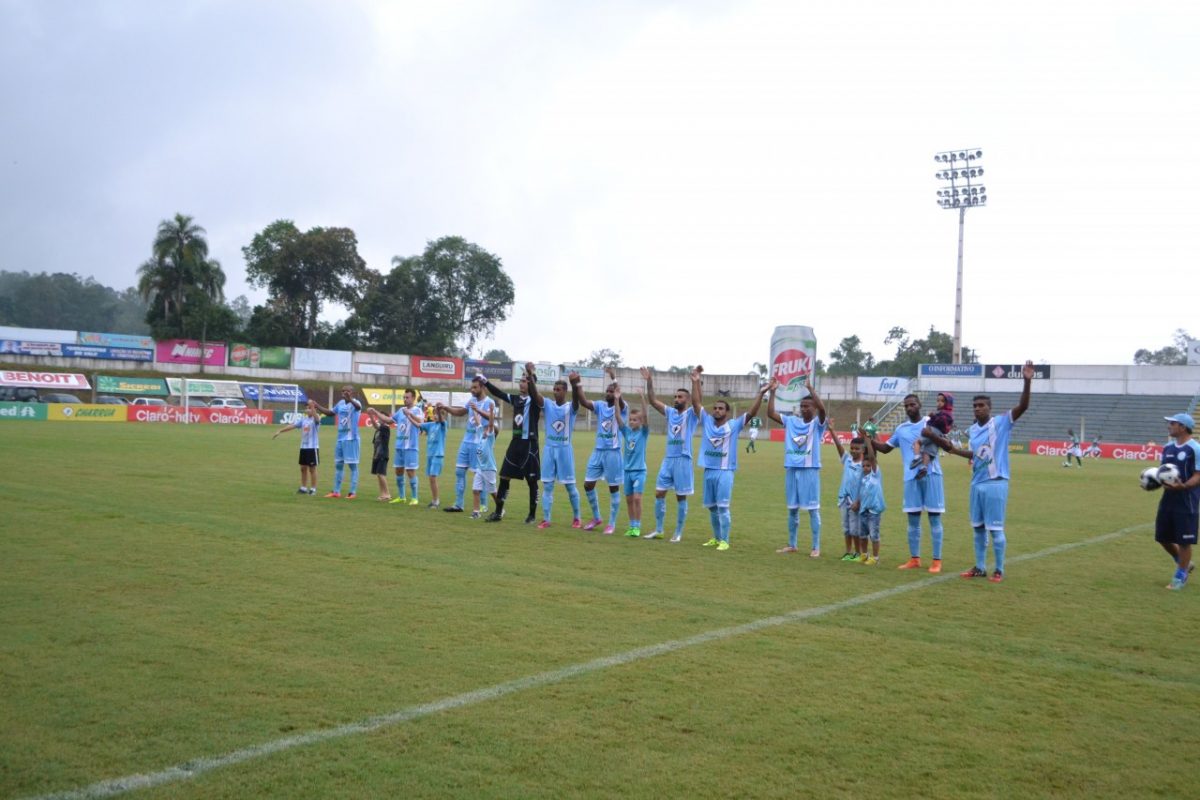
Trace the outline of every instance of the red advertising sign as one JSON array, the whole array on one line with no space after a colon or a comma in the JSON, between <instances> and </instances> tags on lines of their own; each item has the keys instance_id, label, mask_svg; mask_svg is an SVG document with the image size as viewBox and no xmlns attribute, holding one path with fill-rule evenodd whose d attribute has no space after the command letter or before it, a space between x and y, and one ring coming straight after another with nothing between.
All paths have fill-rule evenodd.
<instances>
[{"instance_id":1,"label":"red advertising sign","mask_svg":"<svg viewBox=\"0 0 1200 800\"><path fill-rule=\"evenodd\" d=\"M226 344L222 342L205 342L203 346L203 356L200 342L193 340L162 340L156 342L155 353L155 361L163 363L188 364L198 364L202 363L209 366L224 366L226 362Z\"/></svg>"},{"instance_id":2,"label":"red advertising sign","mask_svg":"<svg viewBox=\"0 0 1200 800\"><path fill-rule=\"evenodd\" d=\"M152 423L192 423L269 425L273 423L274 413L269 410L233 408L189 408L185 415L184 408L173 406L128 406L128 418L129 422Z\"/></svg>"},{"instance_id":3,"label":"red advertising sign","mask_svg":"<svg viewBox=\"0 0 1200 800\"><path fill-rule=\"evenodd\" d=\"M1149 443L1145 444L1123 443L1101 443L1099 457L1112 459L1153 463L1161 462L1163 449L1161 445ZM1036 455L1046 455L1058 457L1065 457L1070 446L1068 441L1032 440L1030 444L1030 452ZM1080 447L1085 454L1090 454L1088 445Z\"/></svg>"},{"instance_id":4,"label":"red advertising sign","mask_svg":"<svg viewBox=\"0 0 1200 800\"><path fill-rule=\"evenodd\" d=\"M87 389L91 388L86 376L79 374L36 372L9 370L2 370L0 374L0 386L75 389Z\"/></svg>"},{"instance_id":5,"label":"red advertising sign","mask_svg":"<svg viewBox=\"0 0 1200 800\"><path fill-rule=\"evenodd\" d=\"M413 355L410 359L411 377L430 378L440 378L448 380L462 380L464 372L464 365L462 359L451 357L429 357Z\"/></svg>"}]
</instances>

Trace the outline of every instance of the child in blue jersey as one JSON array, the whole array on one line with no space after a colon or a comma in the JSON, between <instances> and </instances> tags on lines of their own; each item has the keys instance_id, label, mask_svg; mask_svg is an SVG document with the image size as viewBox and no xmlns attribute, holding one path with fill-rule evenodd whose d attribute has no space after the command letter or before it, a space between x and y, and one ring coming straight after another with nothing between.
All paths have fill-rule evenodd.
<instances>
[{"instance_id":1,"label":"child in blue jersey","mask_svg":"<svg viewBox=\"0 0 1200 800\"><path fill-rule=\"evenodd\" d=\"M476 461L477 465L474 475L473 488L473 510L471 515L472 519L479 519L482 515L481 508L486 506L486 499L489 495L495 497L497 485L497 468L494 449L495 445L497 427L494 419L489 419L487 426L481 434ZM481 495L483 499L483 506L481 506Z\"/></svg>"},{"instance_id":2,"label":"child in blue jersey","mask_svg":"<svg viewBox=\"0 0 1200 800\"><path fill-rule=\"evenodd\" d=\"M314 400L309 399L303 416L296 422L285 426L275 433L272 438L276 438L282 433L292 430L301 430L301 437L299 461L301 480L297 494L316 495L317 469L319 462L319 439L320 417Z\"/></svg>"},{"instance_id":3,"label":"child in blue jersey","mask_svg":"<svg viewBox=\"0 0 1200 800\"><path fill-rule=\"evenodd\" d=\"M454 505L443 510L447 512L462 512L467 480L466 476L469 469L476 469L476 459L482 431L487 423L495 414L496 404L487 394L485 382L479 375L471 380L470 397L463 408L448 406L444 409L453 416L465 416L467 420L465 431L456 459L456 481L455 488L456 500Z\"/></svg>"},{"instance_id":4,"label":"child in blue jersey","mask_svg":"<svg viewBox=\"0 0 1200 800\"><path fill-rule=\"evenodd\" d=\"M693 397L688 389L679 389L675 393L673 406L669 408L655 397L651 371L643 366L641 372L646 384L646 391L650 405L666 417L666 448L655 486L655 530L645 535L646 540L662 537L666 510L666 493L672 489L677 497L677 521L674 534L670 540L673 544L681 542L688 511L688 497L694 493L694 469L692 459L692 441L702 408L698 399ZM697 379L703 368L698 366L692 372L693 378Z\"/></svg>"},{"instance_id":5,"label":"child in blue jersey","mask_svg":"<svg viewBox=\"0 0 1200 800\"><path fill-rule=\"evenodd\" d=\"M714 403L711 413L702 408L699 420L702 427L700 461L704 471L703 504L708 508L714 536L702 546L715 547L718 552L728 550L731 524L730 507L735 474L737 469L738 439L748 420L758 414L764 396L776 387L778 383L774 380L761 388L749 412L731 419L729 403L721 398ZM702 390L698 370L692 373L692 396L699 399Z\"/></svg>"},{"instance_id":6,"label":"child in blue jersey","mask_svg":"<svg viewBox=\"0 0 1200 800\"><path fill-rule=\"evenodd\" d=\"M837 499L837 503L844 535L845 551L841 561L857 561L861 558L865 559L867 552L864 546L864 540L860 538L859 517L858 510L851 507L857 501L861 478L864 441L860 436L851 439L849 452L842 446L832 418L827 418L827 429L838 452L843 468Z\"/></svg>"},{"instance_id":7,"label":"child in blue jersey","mask_svg":"<svg viewBox=\"0 0 1200 800\"><path fill-rule=\"evenodd\" d=\"M540 404L545 434L544 450L541 464L543 488L543 520L537 526L538 530L550 528L553 497L553 489L556 482L563 484L567 492L573 514L572 528L581 529L579 493L575 485L574 457L571 439L578 411L576 404L568 399L568 383L560 379L553 384L553 397L545 397L540 394L535 383L530 383L528 389L535 402Z\"/></svg>"},{"instance_id":8,"label":"child in blue jersey","mask_svg":"<svg viewBox=\"0 0 1200 800\"><path fill-rule=\"evenodd\" d=\"M431 501L427 508L437 510L440 506L440 499L438 481L442 470L445 448L445 438L447 426L445 407L439 402L428 410L433 414L433 420L424 422L420 426L420 431L426 435L426 474L429 478Z\"/></svg>"},{"instance_id":9,"label":"child in blue jersey","mask_svg":"<svg viewBox=\"0 0 1200 800\"><path fill-rule=\"evenodd\" d=\"M871 552L867 553L864 543L862 563L873 566L878 563L880 548L880 537L882 514L886 509L882 481L871 440L867 439L865 443L866 450L862 458L861 473L861 480L858 492L858 498L853 505L859 516L860 534L860 542L870 542Z\"/></svg>"},{"instance_id":10,"label":"child in blue jersey","mask_svg":"<svg viewBox=\"0 0 1200 800\"><path fill-rule=\"evenodd\" d=\"M349 467L349 489L345 499L355 499L358 481L361 441L359 426L363 407L361 402L354 397L354 387L347 384L342 387L340 401L331 409L325 408L314 402L316 409L323 415L335 418L337 434L335 449L335 474L333 490L324 497L328 498L340 498L344 468Z\"/></svg>"},{"instance_id":11,"label":"child in blue jersey","mask_svg":"<svg viewBox=\"0 0 1200 800\"><path fill-rule=\"evenodd\" d=\"M642 407L629 409L628 421L620 427L623 445L623 486L627 507L629 526L625 533L626 537L637 538L641 536L641 526L642 500L646 476L646 466L645 453L649 435L646 395L642 393ZM621 402L621 394L618 386L614 394L617 403Z\"/></svg>"},{"instance_id":12,"label":"child in blue jersey","mask_svg":"<svg viewBox=\"0 0 1200 800\"><path fill-rule=\"evenodd\" d=\"M395 455L393 461L397 494L392 504L419 505L417 488L418 484L417 471L419 463L419 436L423 422L423 415L416 405L416 392L411 388L404 391L403 406L394 413L391 418L396 429ZM405 496L405 479L407 479L409 498Z\"/></svg>"},{"instance_id":13,"label":"child in blue jersey","mask_svg":"<svg viewBox=\"0 0 1200 800\"><path fill-rule=\"evenodd\" d=\"M819 559L821 527L820 506L820 452L825 430L826 409L809 379L805 386L808 394L801 400L799 414L782 415L775 410L775 392L770 393L767 417L784 426L785 466L785 494L788 511L788 544L775 552L782 554L798 552L799 510L807 510L810 519L811 541L810 557Z\"/></svg>"},{"instance_id":14,"label":"child in blue jersey","mask_svg":"<svg viewBox=\"0 0 1200 800\"><path fill-rule=\"evenodd\" d=\"M1168 424L1168 434L1171 440L1163 449L1162 464L1173 464L1179 470L1180 480L1177 484L1164 483L1155 523L1155 539L1175 561L1175 572L1167 588L1178 591L1184 588L1193 569L1192 554L1200 529L1200 445L1193 439L1194 419L1187 413L1180 413L1165 418Z\"/></svg>"},{"instance_id":15,"label":"child in blue jersey","mask_svg":"<svg viewBox=\"0 0 1200 800\"><path fill-rule=\"evenodd\" d=\"M630 409L616 398L618 387L614 370L610 368L606 371L613 381L607 386L605 400L593 402L584 396L579 380L572 381L573 399L576 405L593 413L596 417L596 436L594 449L586 468L584 489L592 514L592 519L584 525L584 530L593 530L601 524L599 503L595 489L597 481L602 478L608 483L610 494L610 513L608 523L603 532L606 536L614 533L619 507L619 495L623 479L623 463L620 438L620 429L628 419Z\"/></svg>"}]
</instances>

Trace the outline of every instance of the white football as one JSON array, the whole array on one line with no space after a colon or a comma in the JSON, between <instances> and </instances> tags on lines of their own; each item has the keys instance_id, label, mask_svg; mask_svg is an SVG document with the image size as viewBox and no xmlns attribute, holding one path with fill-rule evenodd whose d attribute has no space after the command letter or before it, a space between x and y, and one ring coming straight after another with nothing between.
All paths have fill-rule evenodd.
<instances>
[{"instance_id":1,"label":"white football","mask_svg":"<svg viewBox=\"0 0 1200 800\"><path fill-rule=\"evenodd\" d=\"M1148 467L1141 472L1140 477L1140 484L1141 488L1147 491L1152 491L1161 488L1161 483L1158 476L1159 467Z\"/></svg>"},{"instance_id":2,"label":"white football","mask_svg":"<svg viewBox=\"0 0 1200 800\"><path fill-rule=\"evenodd\" d=\"M1182 476L1177 466L1174 464L1164 464L1158 468L1157 476L1159 483L1167 485L1176 486L1182 483Z\"/></svg>"}]
</instances>

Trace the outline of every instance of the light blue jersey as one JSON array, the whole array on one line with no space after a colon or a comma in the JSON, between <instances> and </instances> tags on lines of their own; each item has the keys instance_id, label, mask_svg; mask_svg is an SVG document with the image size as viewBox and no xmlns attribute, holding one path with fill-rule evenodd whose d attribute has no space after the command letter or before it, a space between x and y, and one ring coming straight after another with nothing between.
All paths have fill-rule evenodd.
<instances>
[{"instance_id":1,"label":"light blue jersey","mask_svg":"<svg viewBox=\"0 0 1200 800\"><path fill-rule=\"evenodd\" d=\"M626 424L622 424L621 431L624 440L623 451L623 467L625 471L646 471L646 448L649 437L649 427L643 424L638 430L633 429Z\"/></svg>"},{"instance_id":2,"label":"light blue jersey","mask_svg":"<svg viewBox=\"0 0 1200 800\"><path fill-rule=\"evenodd\" d=\"M319 438L320 420L306 415L300 420L298 425L301 431L301 449L319 449Z\"/></svg>"},{"instance_id":3,"label":"light blue jersey","mask_svg":"<svg viewBox=\"0 0 1200 800\"><path fill-rule=\"evenodd\" d=\"M1008 446L1013 423L1011 412L1007 412L1002 415L991 417L988 422L982 425L976 423L972 425L968 432L970 448L974 454L972 461L972 485L987 481L1000 479L1009 480L1009 467Z\"/></svg>"},{"instance_id":4,"label":"light blue jersey","mask_svg":"<svg viewBox=\"0 0 1200 800\"><path fill-rule=\"evenodd\" d=\"M361 405L356 400L348 401L342 399L333 408L336 420L337 432L337 441L345 441L358 442L360 438L359 428L361 413Z\"/></svg>"},{"instance_id":5,"label":"light blue jersey","mask_svg":"<svg viewBox=\"0 0 1200 800\"><path fill-rule=\"evenodd\" d=\"M928 424L928 417L923 417L916 422L906 420L899 424L887 440L887 444L902 453L903 481L908 482L914 479L918 470L921 466L921 462L917 460L917 467L910 466L913 458L913 443L919 439L921 432ZM928 475L942 476L941 459L931 459L928 468Z\"/></svg>"},{"instance_id":6,"label":"light blue jersey","mask_svg":"<svg viewBox=\"0 0 1200 800\"><path fill-rule=\"evenodd\" d=\"M542 415L544 420L546 436L545 444L549 447L569 447L577 415L577 410L570 400L558 405L549 397L543 397Z\"/></svg>"},{"instance_id":7,"label":"light blue jersey","mask_svg":"<svg viewBox=\"0 0 1200 800\"><path fill-rule=\"evenodd\" d=\"M396 424L396 439L395 450L419 450L419 436L421 428L420 415L415 409L410 413L408 409L402 407L392 415L392 419Z\"/></svg>"},{"instance_id":8,"label":"light blue jersey","mask_svg":"<svg viewBox=\"0 0 1200 800\"><path fill-rule=\"evenodd\" d=\"M855 462L851 454L847 452L842 457L843 471L838 493L838 505L850 504L859 499L859 490L862 477L862 461Z\"/></svg>"},{"instance_id":9,"label":"light blue jersey","mask_svg":"<svg viewBox=\"0 0 1200 800\"><path fill-rule=\"evenodd\" d=\"M879 514L886 510L881 472L877 467L872 473L862 472L859 490L859 511L874 514Z\"/></svg>"},{"instance_id":10,"label":"light blue jersey","mask_svg":"<svg viewBox=\"0 0 1200 800\"><path fill-rule=\"evenodd\" d=\"M494 447L496 438L494 433L489 433L482 436L478 445L478 464L477 471L486 472L493 472L497 470Z\"/></svg>"},{"instance_id":11,"label":"light blue jersey","mask_svg":"<svg viewBox=\"0 0 1200 800\"><path fill-rule=\"evenodd\" d=\"M691 441L696 429L698 421L693 407L689 406L681 413L672 406L666 406L667 433L665 458L681 456L691 459L692 455Z\"/></svg>"},{"instance_id":12,"label":"light blue jersey","mask_svg":"<svg viewBox=\"0 0 1200 800\"><path fill-rule=\"evenodd\" d=\"M736 441L748 418L744 414L732 419L727 418L725 422L718 426L708 411L702 409L700 417L702 428L702 438L700 454L700 464L707 470L711 469L736 471L738 449Z\"/></svg>"},{"instance_id":13,"label":"light blue jersey","mask_svg":"<svg viewBox=\"0 0 1200 800\"><path fill-rule=\"evenodd\" d=\"M783 415L784 425L785 467L794 468L806 468L821 469L820 454L822 438L826 428L825 424L820 421L819 416L814 416L811 421L805 422L800 415Z\"/></svg>"},{"instance_id":14,"label":"light blue jersey","mask_svg":"<svg viewBox=\"0 0 1200 800\"><path fill-rule=\"evenodd\" d=\"M617 419L616 410L605 401L594 401L593 406L597 421L596 430L595 450L620 450L619 432L621 428L628 421L629 407L627 403L621 410L620 419Z\"/></svg>"},{"instance_id":15,"label":"light blue jersey","mask_svg":"<svg viewBox=\"0 0 1200 800\"><path fill-rule=\"evenodd\" d=\"M494 418L496 411L496 404L489 396L479 400L473 396L468 399L465 407L467 411L467 422L463 442L472 444L480 442L484 428L490 423L477 412L481 410Z\"/></svg>"},{"instance_id":16,"label":"light blue jersey","mask_svg":"<svg viewBox=\"0 0 1200 800\"><path fill-rule=\"evenodd\" d=\"M438 422L434 421L422 423L419 427L427 434L427 444L426 446L427 456L444 456L445 450L445 435L447 424L445 421Z\"/></svg>"}]
</instances>

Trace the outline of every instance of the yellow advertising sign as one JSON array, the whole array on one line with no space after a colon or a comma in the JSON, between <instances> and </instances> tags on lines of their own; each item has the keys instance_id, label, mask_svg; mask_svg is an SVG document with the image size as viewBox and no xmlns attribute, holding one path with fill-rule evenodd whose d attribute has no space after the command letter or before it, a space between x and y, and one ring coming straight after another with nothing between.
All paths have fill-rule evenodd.
<instances>
[{"instance_id":1,"label":"yellow advertising sign","mask_svg":"<svg viewBox=\"0 0 1200 800\"><path fill-rule=\"evenodd\" d=\"M368 405L393 406L402 406L405 389L401 388L394 389L371 387L363 387L362 391ZM419 390L414 389L418 401L422 398Z\"/></svg>"},{"instance_id":2,"label":"yellow advertising sign","mask_svg":"<svg viewBox=\"0 0 1200 800\"><path fill-rule=\"evenodd\" d=\"M127 422L127 406L123 405L93 404L61 404L53 403L46 405L47 411L47 420L54 421L105 422Z\"/></svg>"}]
</instances>

